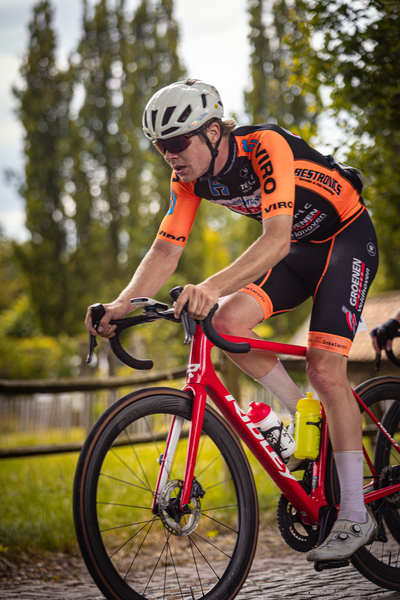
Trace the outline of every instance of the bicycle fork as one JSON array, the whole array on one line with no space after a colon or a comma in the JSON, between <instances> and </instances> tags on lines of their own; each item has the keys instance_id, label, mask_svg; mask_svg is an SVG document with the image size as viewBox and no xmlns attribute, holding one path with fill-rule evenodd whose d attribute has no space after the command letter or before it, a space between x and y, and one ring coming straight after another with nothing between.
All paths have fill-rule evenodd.
<instances>
[{"instance_id":1,"label":"bicycle fork","mask_svg":"<svg viewBox=\"0 0 400 600\"><path fill-rule=\"evenodd\" d=\"M204 386L193 384L185 388L187 389L195 386L196 390L193 389L193 397L192 418L190 428L188 444L188 451L184 474L182 491L180 499L180 508L184 509L190 502L193 483L195 465L202 428L206 404L207 395ZM154 495L152 509L153 513L156 512L161 493L167 483L178 443L181 435L184 419L181 417L174 416L168 436L164 453L160 458L160 470Z\"/></svg>"}]
</instances>

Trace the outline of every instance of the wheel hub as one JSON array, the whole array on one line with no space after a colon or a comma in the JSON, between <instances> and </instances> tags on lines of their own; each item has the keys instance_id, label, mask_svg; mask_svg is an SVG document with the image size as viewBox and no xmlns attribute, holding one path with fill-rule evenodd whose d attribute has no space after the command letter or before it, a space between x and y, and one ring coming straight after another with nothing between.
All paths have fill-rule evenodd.
<instances>
[{"instance_id":1,"label":"wheel hub","mask_svg":"<svg viewBox=\"0 0 400 600\"><path fill-rule=\"evenodd\" d=\"M184 537L189 535L197 528L201 514L201 507L200 498L193 496L191 499L191 504L185 507L184 509L180 508L180 501L182 486L182 481L178 480L171 480L163 489L160 496L159 511L159 515L165 527L172 535Z\"/></svg>"}]
</instances>

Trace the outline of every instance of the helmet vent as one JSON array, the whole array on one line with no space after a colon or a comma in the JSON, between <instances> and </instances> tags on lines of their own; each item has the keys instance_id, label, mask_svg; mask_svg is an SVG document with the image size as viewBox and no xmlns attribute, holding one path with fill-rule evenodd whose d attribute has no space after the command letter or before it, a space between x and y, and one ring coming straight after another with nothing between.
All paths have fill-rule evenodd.
<instances>
[{"instance_id":1,"label":"helmet vent","mask_svg":"<svg viewBox=\"0 0 400 600\"><path fill-rule=\"evenodd\" d=\"M152 125L153 131L155 128L155 124L158 111L159 110L155 110L153 111L152 111L151 115L152 121Z\"/></svg>"},{"instance_id":2,"label":"helmet vent","mask_svg":"<svg viewBox=\"0 0 400 600\"><path fill-rule=\"evenodd\" d=\"M206 96L205 94L201 94L201 96L203 108L206 108L207 104Z\"/></svg>"},{"instance_id":3,"label":"helmet vent","mask_svg":"<svg viewBox=\"0 0 400 600\"><path fill-rule=\"evenodd\" d=\"M175 132L180 128L177 127L171 127L163 132L163 137L167 136Z\"/></svg>"},{"instance_id":4,"label":"helmet vent","mask_svg":"<svg viewBox=\"0 0 400 600\"><path fill-rule=\"evenodd\" d=\"M188 105L177 120L177 121L181 123L185 123L192 111L192 109L190 105Z\"/></svg>"},{"instance_id":5,"label":"helmet vent","mask_svg":"<svg viewBox=\"0 0 400 600\"><path fill-rule=\"evenodd\" d=\"M176 107L177 106L170 106L172 107L167 107L167 108L164 113L162 121L162 126L163 126L167 125L173 112L175 111Z\"/></svg>"}]
</instances>

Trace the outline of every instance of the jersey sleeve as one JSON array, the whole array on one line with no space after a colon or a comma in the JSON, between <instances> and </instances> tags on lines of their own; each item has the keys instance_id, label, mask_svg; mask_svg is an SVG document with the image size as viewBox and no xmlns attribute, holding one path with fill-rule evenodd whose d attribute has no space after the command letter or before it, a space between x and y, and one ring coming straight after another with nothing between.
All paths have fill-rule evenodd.
<instances>
[{"instance_id":1,"label":"jersey sleeve","mask_svg":"<svg viewBox=\"0 0 400 600\"><path fill-rule=\"evenodd\" d=\"M193 184L189 183L188 184L182 183L173 172L171 179L171 192L169 208L161 224L156 238L170 242L183 247L185 246L200 204L201 198L195 195L193 188Z\"/></svg>"},{"instance_id":2,"label":"jersey sleeve","mask_svg":"<svg viewBox=\"0 0 400 600\"><path fill-rule=\"evenodd\" d=\"M284 137L274 131L266 130L261 133L257 147L252 154L252 159L253 167L260 181L261 191L262 220L279 215L293 215L294 208L295 194L294 159L292 150Z\"/></svg>"}]
</instances>

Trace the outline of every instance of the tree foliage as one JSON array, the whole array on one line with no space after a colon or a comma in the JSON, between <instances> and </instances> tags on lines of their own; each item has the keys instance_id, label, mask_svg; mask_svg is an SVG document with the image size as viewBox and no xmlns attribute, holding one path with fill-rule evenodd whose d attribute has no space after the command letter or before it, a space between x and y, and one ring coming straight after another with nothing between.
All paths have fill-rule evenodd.
<instances>
[{"instance_id":1,"label":"tree foliage","mask_svg":"<svg viewBox=\"0 0 400 600\"><path fill-rule=\"evenodd\" d=\"M87 305L99 299L108 301L115 297L130 276L149 246L168 201L169 176L161 158L142 141L141 114L147 101L157 88L182 77L184 72L177 54L179 31L172 15L173 0L142 1L131 20L125 12L123 0L113 4L100 0L91 13L85 1L81 41L72 55L69 69L61 72L56 65L56 40L53 28L53 10L49 0L43 0L34 7L28 50L21 69L24 87L14 92L19 101L18 114L25 130L25 181L20 191L26 202L26 224L32 239L17 250L29 284L32 303L44 333L54 335L62 331L73 333L80 330Z\"/></svg>"},{"instance_id":2,"label":"tree foliage","mask_svg":"<svg viewBox=\"0 0 400 600\"><path fill-rule=\"evenodd\" d=\"M249 36L251 48L250 64L251 90L245 93L245 108L253 123L275 123L300 135L307 140L316 132L318 116L322 108L317 87L310 87L309 82L309 66L304 57L313 53L308 32L303 25L304 11L300 2L296 0L291 3L286 0L249 0L250 30Z\"/></svg>"},{"instance_id":3,"label":"tree foliage","mask_svg":"<svg viewBox=\"0 0 400 600\"><path fill-rule=\"evenodd\" d=\"M346 0L316 0L311 3L304 3L304 9L308 11L308 30L319 42L318 51L309 58L312 80L331 88L330 108L339 124L350 137L347 160L363 170L366 177L365 197L377 230L381 259L378 282L381 289L395 289L399 288L400 270L400 199L398 192L400 181L400 123L398 117L400 106L400 3L396 0L364 0L357 2Z\"/></svg>"}]
</instances>

